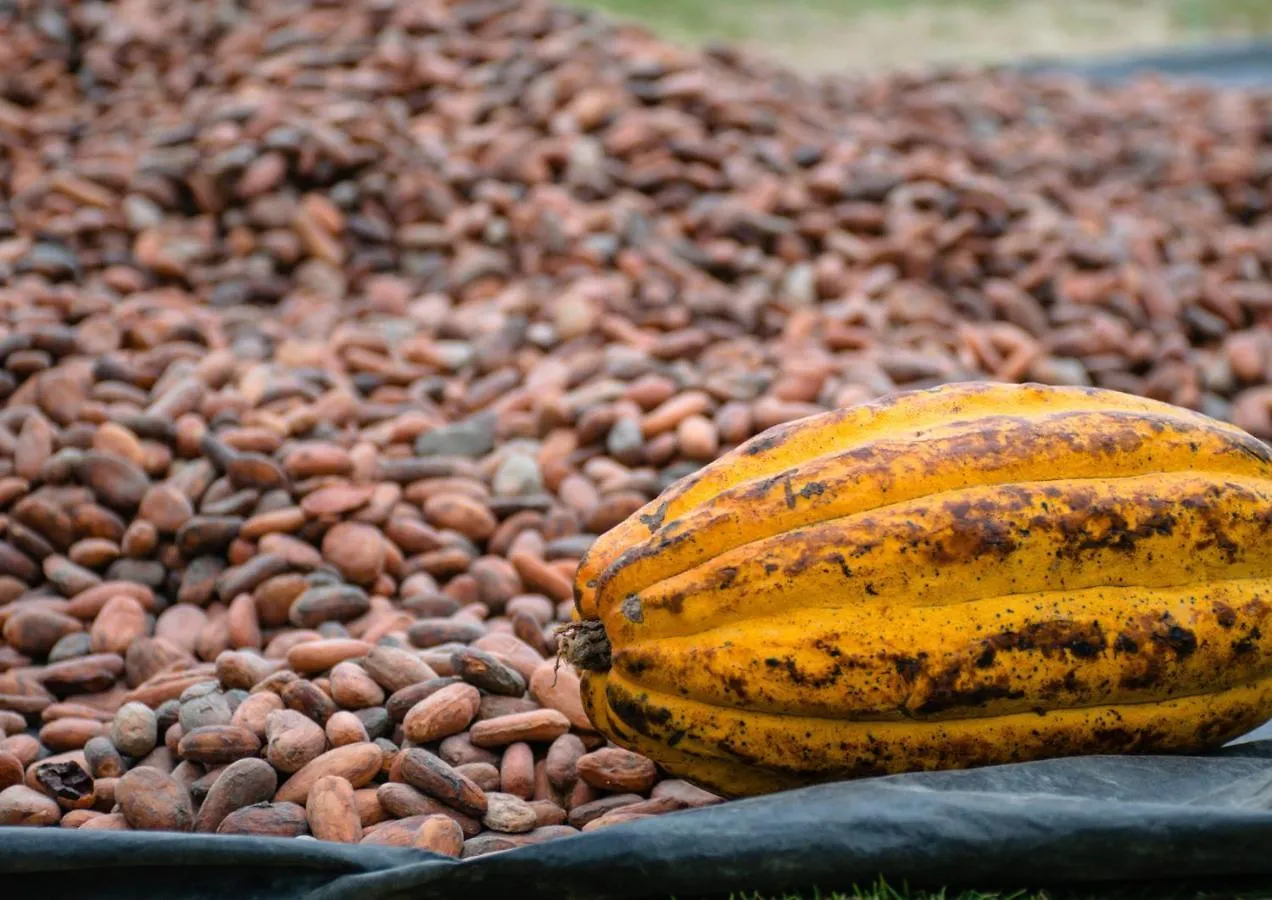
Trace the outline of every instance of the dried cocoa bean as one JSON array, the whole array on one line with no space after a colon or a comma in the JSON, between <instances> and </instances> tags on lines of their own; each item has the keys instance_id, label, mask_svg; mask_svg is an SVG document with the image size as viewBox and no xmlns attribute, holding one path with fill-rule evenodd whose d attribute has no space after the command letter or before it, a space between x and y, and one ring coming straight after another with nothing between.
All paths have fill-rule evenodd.
<instances>
[{"instance_id":1,"label":"dried cocoa bean","mask_svg":"<svg viewBox=\"0 0 1272 900\"><path fill-rule=\"evenodd\" d=\"M308 824L305 808L293 802L280 801L271 803L267 802L258 803L238 809L226 815L217 828L215 833L280 837L294 837L308 833Z\"/></svg>"},{"instance_id":2,"label":"dried cocoa bean","mask_svg":"<svg viewBox=\"0 0 1272 900\"><path fill-rule=\"evenodd\" d=\"M312 786L306 804L307 818L310 832L319 839L345 843L358 843L362 837L362 825L354 795L354 790L349 781L339 776L330 775L319 778Z\"/></svg>"},{"instance_id":3,"label":"dried cocoa bean","mask_svg":"<svg viewBox=\"0 0 1272 900\"><path fill-rule=\"evenodd\" d=\"M194 824L194 830L201 832L216 832L224 819L234 811L257 804L266 802L273 797L277 787L277 776L269 763L257 758L250 757L235 761L226 766L212 783L200 808Z\"/></svg>"},{"instance_id":4,"label":"dried cocoa bean","mask_svg":"<svg viewBox=\"0 0 1272 900\"><path fill-rule=\"evenodd\" d=\"M121 777L116 787L116 799L129 826L138 830L189 831L193 829L194 811L188 791L166 772L145 765L144 762Z\"/></svg>"},{"instance_id":5,"label":"dried cocoa bean","mask_svg":"<svg viewBox=\"0 0 1272 900\"><path fill-rule=\"evenodd\" d=\"M355 788L364 786L380 771L383 760L383 752L375 743L349 745L332 749L312 760L281 785L275 797L276 802L302 803L307 799L309 791L317 780L325 776L332 775L344 778Z\"/></svg>"},{"instance_id":6,"label":"dried cocoa bean","mask_svg":"<svg viewBox=\"0 0 1272 900\"><path fill-rule=\"evenodd\" d=\"M458 823L443 815L426 816L418 829L413 842L414 847L450 857L459 857L462 852L464 844L464 834Z\"/></svg>"},{"instance_id":7,"label":"dried cocoa bean","mask_svg":"<svg viewBox=\"0 0 1272 900\"><path fill-rule=\"evenodd\" d=\"M438 757L423 749L411 748L400 752L397 762L402 780L424 793L439 800L456 809L471 816L480 817L486 810L485 792L474 782Z\"/></svg>"}]
</instances>

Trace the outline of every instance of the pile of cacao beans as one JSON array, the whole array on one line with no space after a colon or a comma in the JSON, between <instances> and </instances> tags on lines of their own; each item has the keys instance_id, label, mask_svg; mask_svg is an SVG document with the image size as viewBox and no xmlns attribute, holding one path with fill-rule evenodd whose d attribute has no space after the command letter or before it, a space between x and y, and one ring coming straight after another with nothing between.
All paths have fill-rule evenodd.
<instances>
[{"instance_id":1,"label":"pile of cacao beans","mask_svg":"<svg viewBox=\"0 0 1272 900\"><path fill-rule=\"evenodd\" d=\"M727 49L687 51L640 30L539 0L124 0L112 2L0 2L0 791L0 825L202 831L400 845L469 857L719 801L596 734L580 706L577 674L555 659L558 624L569 619L574 569L591 541L697 467L767 427L890 392L974 379L1097 385L1176 402L1272 438L1272 94L1216 91L1145 80L1123 87L983 70L811 81Z\"/></svg>"}]
</instances>

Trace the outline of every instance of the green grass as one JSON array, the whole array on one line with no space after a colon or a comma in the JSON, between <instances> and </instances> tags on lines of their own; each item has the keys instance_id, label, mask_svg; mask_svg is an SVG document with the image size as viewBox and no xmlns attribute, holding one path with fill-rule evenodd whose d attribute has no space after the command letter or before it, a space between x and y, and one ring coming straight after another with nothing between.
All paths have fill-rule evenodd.
<instances>
[{"instance_id":1,"label":"green grass","mask_svg":"<svg viewBox=\"0 0 1272 900\"><path fill-rule=\"evenodd\" d=\"M1053 900L1053 895L1043 892L1018 891L1002 892L963 891L953 892L942 889L938 891L909 891L905 889L894 889L881 881L874 886L847 893L832 892L828 893L813 892L808 894L788 894L781 897L767 897L757 894L736 894L729 900Z\"/></svg>"},{"instance_id":2,"label":"green grass","mask_svg":"<svg viewBox=\"0 0 1272 900\"><path fill-rule=\"evenodd\" d=\"M827 70L907 66L929 62L1002 60L1018 54L1079 54L1160 45L1225 36L1272 34L1272 0L566 0L623 19L644 24L670 40L691 44L718 42L743 44L800 68Z\"/></svg>"},{"instance_id":3,"label":"green grass","mask_svg":"<svg viewBox=\"0 0 1272 900\"><path fill-rule=\"evenodd\" d=\"M646 24L666 34L696 40L725 41L754 39L763 33L757 21L786 10L794 17L823 17L847 23L864 14L900 14L930 6L941 0L573 0L574 5L602 10L615 16ZM953 0L944 5L962 5L988 14L1011 5L1014 0Z\"/></svg>"},{"instance_id":4,"label":"green grass","mask_svg":"<svg viewBox=\"0 0 1272 900\"><path fill-rule=\"evenodd\" d=\"M765 895L757 893L742 893L731 895L727 900L1269 900L1272 896L1272 884L1257 885L1234 883L1224 887L1210 887L1182 884L1160 884L1079 889L955 890L946 888L935 890L916 890L893 886L881 879L872 884L838 892L822 892L815 889L778 895Z\"/></svg>"},{"instance_id":5,"label":"green grass","mask_svg":"<svg viewBox=\"0 0 1272 900\"><path fill-rule=\"evenodd\" d=\"M889 14L901 16L920 8L957 7L990 16L999 14L1018 4L1018 0L571 0L572 5L602 10L615 16L643 23L660 30L702 40L725 40L746 39L758 36L754 23L757 17L784 9L833 18L846 23L864 14ZM1162 7L1180 31L1201 35L1232 33L1259 34L1272 33L1272 0L1121 0L1124 7Z\"/></svg>"},{"instance_id":6,"label":"green grass","mask_svg":"<svg viewBox=\"0 0 1272 900\"><path fill-rule=\"evenodd\" d=\"M758 894L736 894L729 900L1054 900L1054 896L1046 892L1033 892L1025 890L1004 892L950 891L943 889L936 891L910 891L904 888L893 888L881 880L874 885L847 893L834 892L823 893L815 891L805 894L787 894L780 897L768 897Z\"/></svg>"},{"instance_id":7,"label":"green grass","mask_svg":"<svg viewBox=\"0 0 1272 900\"><path fill-rule=\"evenodd\" d=\"M1175 20L1183 31L1197 35L1220 34L1266 34L1272 31L1272 2L1268 0L1173 0L1172 11Z\"/></svg>"}]
</instances>

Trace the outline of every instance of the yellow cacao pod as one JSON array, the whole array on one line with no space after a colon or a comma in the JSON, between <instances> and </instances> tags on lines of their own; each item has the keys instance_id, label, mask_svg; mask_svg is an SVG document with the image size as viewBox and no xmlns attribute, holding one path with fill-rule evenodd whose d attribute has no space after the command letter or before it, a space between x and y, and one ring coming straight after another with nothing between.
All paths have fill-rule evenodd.
<instances>
[{"instance_id":1,"label":"yellow cacao pod","mask_svg":"<svg viewBox=\"0 0 1272 900\"><path fill-rule=\"evenodd\" d=\"M584 704L595 725L616 743L650 756L671 773L736 797L824 780L1095 753L1188 752L1215 747L1272 716L1272 450L1240 429L1193 412L1131 395L1091 389L977 383L903 394L781 425L750 440L683 480L598 540L580 567L575 593L579 620L564 637L565 653L582 672Z\"/></svg>"}]
</instances>

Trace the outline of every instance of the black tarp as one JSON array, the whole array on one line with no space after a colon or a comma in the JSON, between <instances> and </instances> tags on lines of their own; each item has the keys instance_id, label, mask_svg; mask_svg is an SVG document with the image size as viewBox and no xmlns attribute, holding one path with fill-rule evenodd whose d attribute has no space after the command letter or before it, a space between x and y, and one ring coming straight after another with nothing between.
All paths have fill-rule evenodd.
<instances>
[{"instance_id":1,"label":"black tarp","mask_svg":"<svg viewBox=\"0 0 1272 900\"><path fill-rule=\"evenodd\" d=\"M1140 75L1152 75L1219 87L1252 88L1272 86L1272 40L1254 39L1164 49L1140 54L1111 56L1086 59L1042 59L1028 61L1013 67L1027 72L1060 72L1079 75L1099 83L1114 84Z\"/></svg>"},{"instance_id":2,"label":"black tarp","mask_svg":"<svg viewBox=\"0 0 1272 900\"><path fill-rule=\"evenodd\" d=\"M830 887L872 882L878 875L915 885L1095 884L1149 879L1263 877L1272 885L1272 741L1253 741L1204 757L1086 757L953 772L919 773L833 784L642 820L540 845L455 862L415 850L294 840L162 833L122 833L27 829L0 829L0 897L232 898L242 900L386 900L390 898L612 898L677 897L819 885Z\"/></svg>"}]
</instances>

